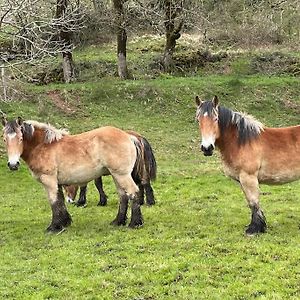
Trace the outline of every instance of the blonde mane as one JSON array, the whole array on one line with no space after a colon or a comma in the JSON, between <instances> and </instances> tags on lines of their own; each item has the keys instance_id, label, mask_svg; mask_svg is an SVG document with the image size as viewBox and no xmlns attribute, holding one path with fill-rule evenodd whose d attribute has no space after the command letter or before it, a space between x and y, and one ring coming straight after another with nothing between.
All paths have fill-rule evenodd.
<instances>
[{"instance_id":1,"label":"blonde mane","mask_svg":"<svg viewBox=\"0 0 300 300\"><path fill-rule=\"evenodd\" d=\"M39 122L37 121L29 120L24 122L29 125L31 125L33 130L36 128L44 130L45 134L44 142L48 144L51 144L52 142L61 140L65 135L69 135L69 131L65 129L58 129L49 124Z\"/></svg>"}]
</instances>

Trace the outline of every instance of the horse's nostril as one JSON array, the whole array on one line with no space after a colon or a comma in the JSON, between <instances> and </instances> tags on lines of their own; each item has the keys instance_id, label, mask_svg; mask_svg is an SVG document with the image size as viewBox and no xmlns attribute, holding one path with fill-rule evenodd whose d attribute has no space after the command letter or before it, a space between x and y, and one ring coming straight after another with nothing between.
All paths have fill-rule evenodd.
<instances>
[{"instance_id":1,"label":"horse's nostril","mask_svg":"<svg viewBox=\"0 0 300 300\"><path fill-rule=\"evenodd\" d=\"M10 165L9 161L7 164L8 168Z\"/></svg>"},{"instance_id":2,"label":"horse's nostril","mask_svg":"<svg viewBox=\"0 0 300 300\"><path fill-rule=\"evenodd\" d=\"M18 167L20 164L19 160L16 164Z\"/></svg>"}]
</instances>

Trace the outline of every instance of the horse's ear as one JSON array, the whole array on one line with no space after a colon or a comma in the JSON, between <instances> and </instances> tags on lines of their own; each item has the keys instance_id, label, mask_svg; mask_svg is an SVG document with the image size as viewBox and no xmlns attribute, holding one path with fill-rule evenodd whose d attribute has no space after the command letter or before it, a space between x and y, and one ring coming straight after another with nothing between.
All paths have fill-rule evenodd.
<instances>
[{"instance_id":1,"label":"horse's ear","mask_svg":"<svg viewBox=\"0 0 300 300\"><path fill-rule=\"evenodd\" d=\"M22 126L23 122L23 119L20 117L18 117L16 121L19 126Z\"/></svg>"},{"instance_id":2,"label":"horse's ear","mask_svg":"<svg viewBox=\"0 0 300 300\"><path fill-rule=\"evenodd\" d=\"M204 101L201 101L198 95L195 97L195 100L197 107L201 105L203 102Z\"/></svg>"},{"instance_id":3,"label":"horse's ear","mask_svg":"<svg viewBox=\"0 0 300 300\"><path fill-rule=\"evenodd\" d=\"M6 116L4 114L1 119L2 119L2 122L3 126L6 126L7 122Z\"/></svg>"},{"instance_id":4,"label":"horse's ear","mask_svg":"<svg viewBox=\"0 0 300 300\"><path fill-rule=\"evenodd\" d=\"M215 108L217 108L217 107L219 104L219 100L217 96L215 95L212 101Z\"/></svg>"}]
</instances>

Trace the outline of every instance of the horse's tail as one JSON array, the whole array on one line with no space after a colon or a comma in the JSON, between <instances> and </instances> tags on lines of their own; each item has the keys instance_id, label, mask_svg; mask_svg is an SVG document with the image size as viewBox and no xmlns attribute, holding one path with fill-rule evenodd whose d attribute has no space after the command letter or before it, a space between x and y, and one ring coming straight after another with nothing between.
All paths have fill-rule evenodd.
<instances>
[{"instance_id":1,"label":"horse's tail","mask_svg":"<svg viewBox=\"0 0 300 300\"><path fill-rule=\"evenodd\" d=\"M132 177L134 181L138 184L139 184L142 182L143 182L145 171L145 170L143 162L144 161L143 154L144 150L143 149L143 144L139 138L140 137L134 136L136 135L131 135L131 139L133 140L136 150L136 155L137 153L136 159L133 170L132 171Z\"/></svg>"},{"instance_id":2,"label":"horse's tail","mask_svg":"<svg viewBox=\"0 0 300 300\"><path fill-rule=\"evenodd\" d=\"M146 138L145 137L141 137L142 142L144 147L143 146L144 154L144 163L145 171L150 180L154 180L156 179L157 171L157 167L156 160L154 155L153 150L150 144Z\"/></svg>"},{"instance_id":3,"label":"horse's tail","mask_svg":"<svg viewBox=\"0 0 300 300\"><path fill-rule=\"evenodd\" d=\"M132 141L133 139L137 152L137 156L133 171L132 172L132 176L135 181L141 183L148 183L152 180L156 180L157 167L155 157L151 146L147 139L143 137L135 132L129 131L131 132L127 132L132 136Z\"/></svg>"}]
</instances>

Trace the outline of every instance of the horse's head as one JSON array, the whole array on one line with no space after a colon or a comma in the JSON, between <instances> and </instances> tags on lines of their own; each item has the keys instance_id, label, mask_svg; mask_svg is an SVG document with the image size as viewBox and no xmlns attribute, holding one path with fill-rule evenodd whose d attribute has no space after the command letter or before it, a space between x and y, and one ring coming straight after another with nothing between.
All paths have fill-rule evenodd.
<instances>
[{"instance_id":1,"label":"horse's head","mask_svg":"<svg viewBox=\"0 0 300 300\"><path fill-rule=\"evenodd\" d=\"M203 152L205 156L211 156L215 147L215 143L216 139L220 136L220 131L218 121L218 111L219 107L218 100L217 96L214 96L213 100L209 101L201 101L197 95L196 97L196 106L197 104L196 118L199 124L199 127L202 138L201 139L201 143L200 147Z\"/></svg>"},{"instance_id":2,"label":"horse's head","mask_svg":"<svg viewBox=\"0 0 300 300\"><path fill-rule=\"evenodd\" d=\"M3 116L2 121L3 127L4 125L3 132L3 139L6 147L8 158L8 167L12 170L18 170L20 163L20 157L23 151L23 139L22 126L23 122L22 118L19 117L15 120L11 121L7 121L5 116Z\"/></svg>"}]
</instances>

